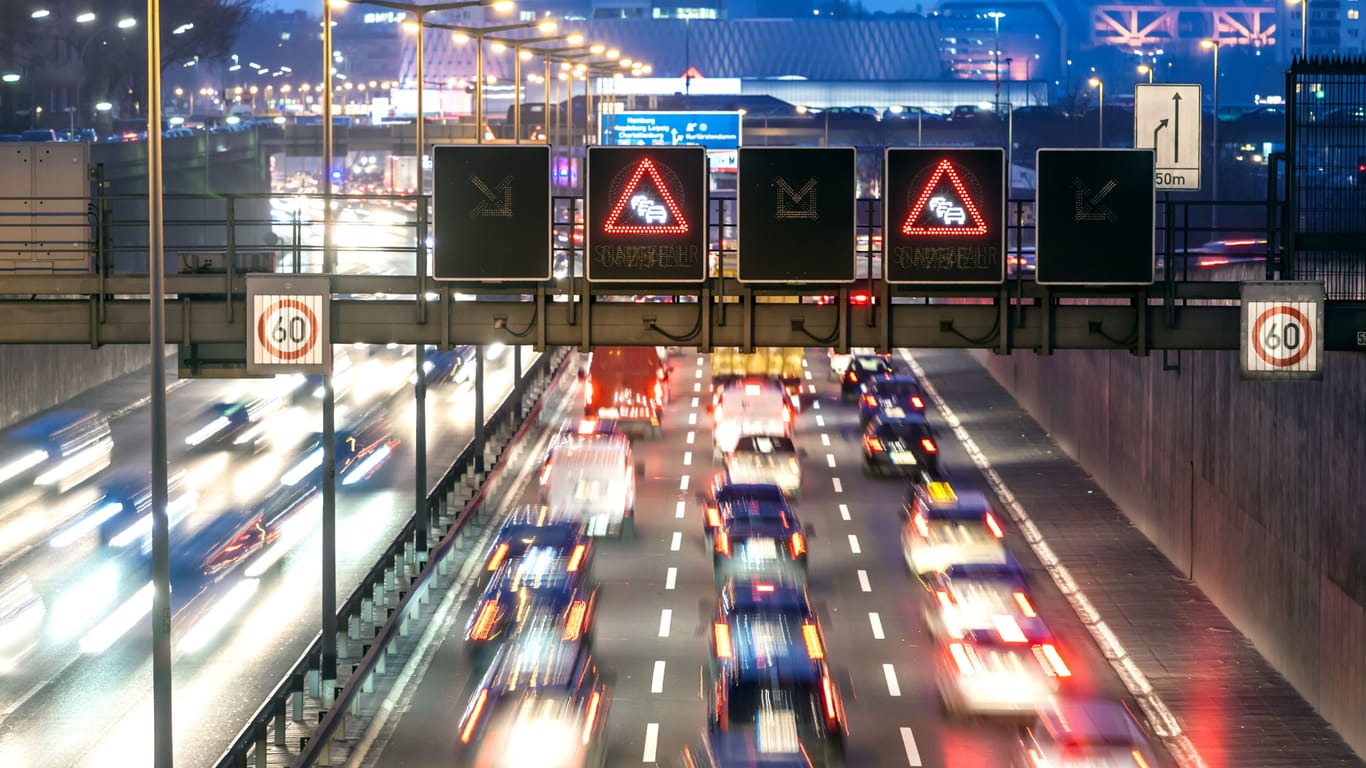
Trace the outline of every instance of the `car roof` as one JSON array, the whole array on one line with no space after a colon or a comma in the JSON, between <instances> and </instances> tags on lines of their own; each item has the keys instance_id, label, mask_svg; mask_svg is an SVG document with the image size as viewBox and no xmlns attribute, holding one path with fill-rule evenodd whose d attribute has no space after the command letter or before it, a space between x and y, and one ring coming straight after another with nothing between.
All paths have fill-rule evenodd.
<instances>
[{"instance_id":1,"label":"car roof","mask_svg":"<svg viewBox=\"0 0 1366 768\"><path fill-rule=\"evenodd\" d=\"M775 500L786 503L787 499L778 485L771 483L732 483L724 480L713 491L714 496L718 502L737 501L744 499Z\"/></svg>"},{"instance_id":2,"label":"car roof","mask_svg":"<svg viewBox=\"0 0 1366 768\"><path fill-rule=\"evenodd\" d=\"M772 748L760 743L762 738L757 728L733 728L726 731L712 730L707 734L708 752L713 761L708 768L810 768L811 763L802 751L766 751Z\"/></svg>"},{"instance_id":3,"label":"car roof","mask_svg":"<svg viewBox=\"0 0 1366 768\"><path fill-rule=\"evenodd\" d=\"M878 417L871 421L869 429L880 436L887 435L912 435L916 437L932 436L932 431L928 422L922 414L908 414L904 417L894 418Z\"/></svg>"},{"instance_id":4,"label":"car roof","mask_svg":"<svg viewBox=\"0 0 1366 768\"><path fill-rule=\"evenodd\" d=\"M753 435L739 437L733 450L765 454L778 453L796 453L795 445L790 438L781 436Z\"/></svg>"},{"instance_id":5,"label":"car roof","mask_svg":"<svg viewBox=\"0 0 1366 768\"><path fill-rule=\"evenodd\" d=\"M1055 742L1062 744L1144 745L1147 740L1128 708L1119 702L1100 699L1073 699L1059 698L1051 701L1048 706L1039 708L1040 722Z\"/></svg>"},{"instance_id":6,"label":"car roof","mask_svg":"<svg viewBox=\"0 0 1366 768\"><path fill-rule=\"evenodd\" d=\"M585 672L594 673L593 665L587 650L582 644L562 641L557 634L534 632L520 634L501 649L486 676L485 683L494 692L509 692L521 689L573 689L578 687Z\"/></svg>"},{"instance_id":7,"label":"car roof","mask_svg":"<svg viewBox=\"0 0 1366 768\"><path fill-rule=\"evenodd\" d=\"M915 375L910 373L893 371L889 373L877 375L866 384L875 386L880 384L913 385L919 387L921 382Z\"/></svg>"},{"instance_id":8,"label":"car roof","mask_svg":"<svg viewBox=\"0 0 1366 768\"><path fill-rule=\"evenodd\" d=\"M811 614L807 592L804 586L798 583L780 580L752 578L753 579L730 579L723 589L719 601L724 612L761 609L786 610L796 610L807 615Z\"/></svg>"},{"instance_id":9,"label":"car roof","mask_svg":"<svg viewBox=\"0 0 1366 768\"><path fill-rule=\"evenodd\" d=\"M949 582L960 580L966 581L1000 582L1026 586L1027 575L1016 559L999 563L980 563L952 564L935 575Z\"/></svg>"},{"instance_id":10,"label":"car roof","mask_svg":"<svg viewBox=\"0 0 1366 768\"><path fill-rule=\"evenodd\" d=\"M929 483L926 487L917 489L913 492L917 507L927 520L980 520L993 511L990 502L982 492L974 490L962 491L954 489L947 483Z\"/></svg>"},{"instance_id":11,"label":"car roof","mask_svg":"<svg viewBox=\"0 0 1366 768\"><path fill-rule=\"evenodd\" d=\"M819 676L822 670L821 660L810 658L803 634L803 625L808 623L800 612L775 610L746 616L743 620L735 619L730 621L733 664L742 677L760 674L775 673L779 676L808 680Z\"/></svg>"}]
</instances>

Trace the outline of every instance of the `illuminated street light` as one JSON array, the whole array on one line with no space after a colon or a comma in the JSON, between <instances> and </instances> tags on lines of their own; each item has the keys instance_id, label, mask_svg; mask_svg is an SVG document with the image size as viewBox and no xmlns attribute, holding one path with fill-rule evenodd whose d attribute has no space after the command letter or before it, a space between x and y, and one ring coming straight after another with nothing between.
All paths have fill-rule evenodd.
<instances>
[{"instance_id":1,"label":"illuminated street light","mask_svg":"<svg viewBox=\"0 0 1366 768\"><path fill-rule=\"evenodd\" d=\"M41 19L50 16L50 11L46 9L39 9L34 11L29 15L33 19Z\"/></svg>"},{"instance_id":2,"label":"illuminated street light","mask_svg":"<svg viewBox=\"0 0 1366 768\"><path fill-rule=\"evenodd\" d=\"M1140 75L1146 75L1148 79L1148 83L1152 85L1154 73L1153 68L1146 64L1141 64L1137 66L1137 70Z\"/></svg>"},{"instance_id":3,"label":"illuminated street light","mask_svg":"<svg viewBox=\"0 0 1366 768\"><path fill-rule=\"evenodd\" d=\"M112 110L112 103L106 101L96 102L94 106L97 111L102 113L106 113Z\"/></svg>"},{"instance_id":4,"label":"illuminated street light","mask_svg":"<svg viewBox=\"0 0 1366 768\"><path fill-rule=\"evenodd\" d=\"M120 29L129 29L135 27L137 24L137 19L130 17L126 17L119 20L116 26Z\"/></svg>"},{"instance_id":5,"label":"illuminated street light","mask_svg":"<svg viewBox=\"0 0 1366 768\"><path fill-rule=\"evenodd\" d=\"M993 51L994 59L993 80L995 83L995 103L994 111L999 114L1000 108L1000 20L1005 17L1006 13L998 11L992 11L987 13L988 18L993 19L995 32L994 45Z\"/></svg>"},{"instance_id":6,"label":"illuminated street light","mask_svg":"<svg viewBox=\"0 0 1366 768\"><path fill-rule=\"evenodd\" d=\"M96 15L92 12L85 12L75 17L76 23L83 24L92 22L96 19Z\"/></svg>"},{"instance_id":7,"label":"illuminated street light","mask_svg":"<svg viewBox=\"0 0 1366 768\"><path fill-rule=\"evenodd\" d=\"M1287 5L1300 5L1301 37L1301 45L1300 54L1301 58L1307 58L1307 28L1308 0L1287 0Z\"/></svg>"},{"instance_id":8,"label":"illuminated street light","mask_svg":"<svg viewBox=\"0 0 1366 768\"><path fill-rule=\"evenodd\" d=\"M0 81L7 83L15 83L20 81L21 77L19 73L5 73L0 76Z\"/></svg>"}]
</instances>

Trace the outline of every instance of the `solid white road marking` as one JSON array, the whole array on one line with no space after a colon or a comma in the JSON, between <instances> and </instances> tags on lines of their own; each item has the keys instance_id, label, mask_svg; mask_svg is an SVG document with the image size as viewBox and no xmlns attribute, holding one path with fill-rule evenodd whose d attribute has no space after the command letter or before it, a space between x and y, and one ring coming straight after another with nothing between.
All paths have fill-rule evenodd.
<instances>
[{"instance_id":1,"label":"solid white road marking","mask_svg":"<svg viewBox=\"0 0 1366 768\"><path fill-rule=\"evenodd\" d=\"M664 638L669 637L670 633L672 609L662 609L659 627L659 637Z\"/></svg>"},{"instance_id":2,"label":"solid white road marking","mask_svg":"<svg viewBox=\"0 0 1366 768\"><path fill-rule=\"evenodd\" d=\"M689 431L686 436L686 443L692 445L690 444L694 444L695 438L695 432Z\"/></svg>"},{"instance_id":3,"label":"solid white road marking","mask_svg":"<svg viewBox=\"0 0 1366 768\"><path fill-rule=\"evenodd\" d=\"M822 433L821 436L822 445L827 447L831 445L829 435L826 433Z\"/></svg>"},{"instance_id":4,"label":"solid white road marking","mask_svg":"<svg viewBox=\"0 0 1366 768\"><path fill-rule=\"evenodd\" d=\"M832 483L833 489L835 493L842 493L843 489L841 480L837 477L832 478Z\"/></svg>"},{"instance_id":5,"label":"solid white road marking","mask_svg":"<svg viewBox=\"0 0 1366 768\"><path fill-rule=\"evenodd\" d=\"M861 554L861 548L859 540L856 534L848 534L848 538L850 549L853 554Z\"/></svg>"},{"instance_id":6,"label":"solid white road marking","mask_svg":"<svg viewBox=\"0 0 1366 768\"><path fill-rule=\"evenodd\" d=\"M910 768L918 768L923 765L912 731L910 727L900 727L900 733L908 762Z\"/></svg>"},{"instance_id":7,"label":"solid white road marking","mask_svg":"<svg viewBox=\"0 0 1366 768\"><path fill-rule=\"evenodd\" d=\"M685 517L686 511L686 500L680 500L676 502L676 518L681 518Z\"/></svg>"},{"instance_id":8,"label":"solid white road marking","mask_svg":"<svg viewBox=\"0 0 1366 768\"><path fill-rule=\"evenodd\" d=\"M659 725L658 723L647 723L642 763L652 764L656 762Z\"/></svg>"},{"instance_id":9,"label":"solid white road marking","mask_svg":"<svg viewBox=\"0 0 1366 768\"><path fill-rule=\"evenodd\" d=\"M691 426L696 425L697 421L697 414L694 412L688 414L688 424Z\"/></svg>"},{"instance_id":10,"label":"solid white road marking","mask_svg":"<svg viewBox=\"0 0 1366 768\"><path fill-rule=\"evenodd\" d=\"M682 532L676 531L672 534L671 549L673 551L679 551L681 548L682 536Z\"/></svg>"},{"instance_id":11,"label":"solid white road marking","mask_svg":"<svg viewBox=\"0 0 1366 768\"><path fill-rule=\"evenodd\" d=\"M841 517L845 521L850 521L851 519L850 512L847 504L840 503L838 507Z\"/></svg>"},{"instance_id":12,"label":"solid white road marking","mask_svg":"<svg viewBox=\"0 0 1366 768\"><path fill-rule=\"evenodd\" d=\"M831 453L827 453L826 455L828 467L832 468L836 467L836 463L834 455Z\"/></svg>"},{"instance_id":13,"label":"solid white road marking","mask_svg":"<svg viewBox=\"0 0 1366 768\"><path fill-rule=\"evenodd\" d=\"M651 693L661 693L663 688L663 684L666 662L663 660L657 660L654 664L653 674L651 684ZM889 669L891 665L886 665Z\"/></svg>"},{"instance_id":14,"label":"solid white road marking","mask_svg":"<svg viewBox=\"0 0 1366 768\"><path fill-rule=\"evenodd\" d=\"M685 451L683 458L683 466L690 466L692 463L692 451Z\"/></svg>"},{"instance_id":15,"label":"solid white road marking","mask_svg":"<svg viewBox=\"0 0 1366 768\"><path fill-rule=\"evenodd\" d=\"M816 417L816 421L818 426L824 427L825 425L823 416L818 414Z\"/></svg>"},{"instance_id":16,"label":"solid white road marking","mask_svg":"<svg viewBox=\"0 0 1366 768\"><path fill-rule=\"evenodd\" d=\"M885 639L885 635L879 614L876 612L869 612L869 619L872 632L874 639L881 640ZM660 636L666 636L662 630Z\"/></svg>"},{"instance_id":17,"label":"solid white road marking","mask_svg":"<svg viewBox=\"0 0 1366 768\"><path fill-rule=\"evenodd\" d=\"M690 481L690 475L682 475L680 482L680 490L686 491L689 487Z\"/></svg>"},{"instance_id":18,"label":"solid white road marking","mask_svg":"<svg viewBox=\"0 0 1366 768\"><path fill-rule=\"evenodd\" d=\"M676 588L676 584L678 569L675 567L669 567L666 572L665 590L673 590Z\"/></svg>"},{"instance_id":19,"label":"solid white road marking","mask_svg":"<svg viewBox=\"0 0 1366 768\"><path fill-rule=\"evenodd\" d=\"M901 697L901 692L893 664L882 664L890 697ZM664 662L657 662L659 666Z\"/></svg>"},{"instance_id":20,"label":"solid white road marking","mask_svg":"<svg viewBox=\"0 0 1366 768\"><path fill-rule=\"evenodd\" d=\"M861 591L866 592L871 592L871 587L867 571L860 568L857 573Z\"/></svg>"}]
</instances>

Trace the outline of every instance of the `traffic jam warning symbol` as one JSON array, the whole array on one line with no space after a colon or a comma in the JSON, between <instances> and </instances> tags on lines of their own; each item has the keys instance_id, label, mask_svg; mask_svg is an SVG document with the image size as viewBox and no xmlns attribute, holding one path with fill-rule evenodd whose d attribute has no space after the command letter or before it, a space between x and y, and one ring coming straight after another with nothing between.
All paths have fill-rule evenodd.
<instances>
[{"instance_id":1,"label":"traffic jam warning symbol","mask_svg":"<svg viewBox=\"0 0 1366 768\"><path fill-rule=\"evenodd\" d=\"M883 221L886 238L885 279L890 283L1000 284L1005 278L1004 208L1005 204L1004 149L888 149L886 156L886 190Z\"/></svg>"},{"instance_id":2,"label":"traffic jam warning symbol","mask_svg":"<svg viewBox=\"0 0 1366 768\"><path fill-rule=\"evenodd\" d=\"M586 278L593 282L629 282L648 283L705 281L708 264L706 214L707 158L704 146L653 147L621 146L593 146L588 149L588 180L586 190Z\"/></svg>"},{"instance_id":3,"label":"traffic jam warning symbol","mask_svg":"<svg viewBox=\"0 0 1366 768\"><path fill-rule=\"evenodd\" d=\"M248 373L285 373L294 372L313 373L326 372L330 364L328 326L328 311L330 299L330 282L326 276L248 275L248 305L250 313L247 365Z\"/></svg>"},{"instance_id":4,"label":"traffic jam warning symbol","mask_svg":"<svg viewBox=\"0 0 1366 768\"><path fill-rule=\"evenodd\" d=\"M1289 282L1243 283L1241 290L1243 339L1242 370L1244 378L1279 380L1314 380L1322 377L1322 331L1323 289L1321 283Z\"/></svg>"}]
</instances>

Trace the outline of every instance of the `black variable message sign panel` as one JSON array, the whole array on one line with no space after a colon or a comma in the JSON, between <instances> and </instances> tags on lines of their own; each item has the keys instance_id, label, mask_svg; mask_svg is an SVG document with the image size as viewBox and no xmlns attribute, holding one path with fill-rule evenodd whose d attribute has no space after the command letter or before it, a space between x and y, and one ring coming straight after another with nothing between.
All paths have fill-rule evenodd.
<instances>
[{"instance_id":1,"label":"black variable message sign panel","mask_svg":"<svg viewBox=\"0 0 1366 768\"><path fill-rule=\"evenodd\" d=\"M886 152L884 195L884 279L889 283L944 284L999 284L1005 280L1005 195L1004 150L992 148L976 149L889 148Z\"/></svg>"},{"instance_id":2,"label":"black variable message sign panel","mask_svg":"<svg viewBox=\"0 0 1366 768\"><path fill-rule=\"evenodd\" d=\"M742 282L852 282L855 278L856 149L844 148L741 147L738 154L738 279Z\"/></svg>"},{"instance_id":3,"label":"black variable message sign panel","mask_svg":"<svg viewBox=\"0 0 1366 768\"><path fill-rule=\"evenodd\" d=\"M705 281L708 268L706 210L707 166L704 146L654 147L595 146L588 149L586 253L587 257L586 279L593 282L668 283Z\"/></svg>"},{"instance_id":4,"label":"black variable message sign panel","mask_svg":"<svg viewBox=\"0 0 1366 768\"><path fill-rule=\"evenodd\" d=\"M539 281L551 278L551 231L550 152L547 145L505 146L436 146L433 151L434 179L433 263L435 279L459 281Z\"/></svg>"},{"instance_id":5,"label":"black variable message sign panel","mask_svg":"<svg viewBox=\"0 0 1366 768\"><path fill-rule=\"evenodd\" d=\"M1037 154L1036 245L1036 283L1056 285L1147 285L1153 283L1155 274L1155 222L1154 153L1152 149L1039 149Z\"/></svg>"}]
</instances>

